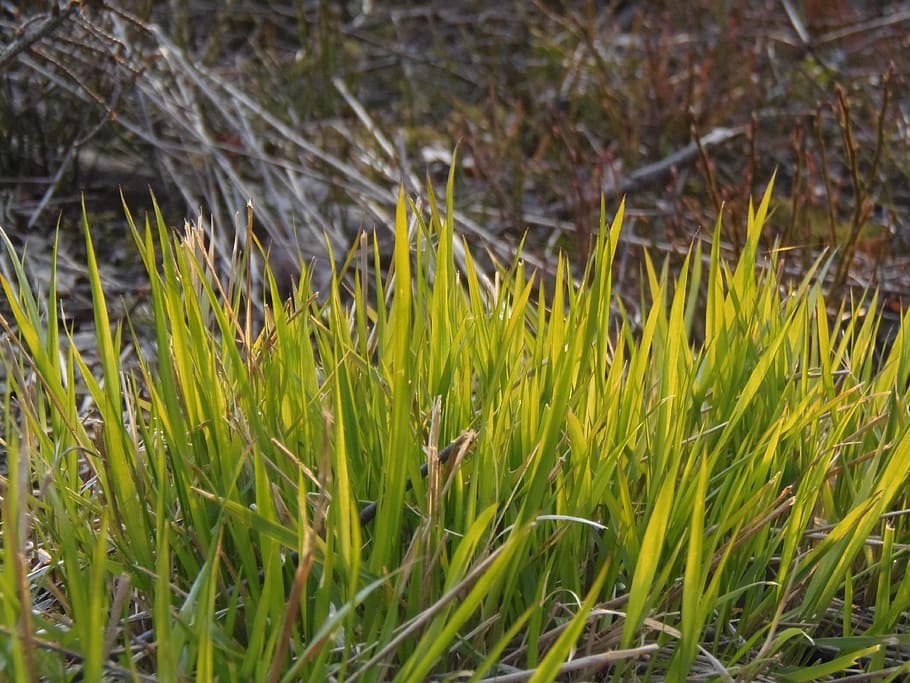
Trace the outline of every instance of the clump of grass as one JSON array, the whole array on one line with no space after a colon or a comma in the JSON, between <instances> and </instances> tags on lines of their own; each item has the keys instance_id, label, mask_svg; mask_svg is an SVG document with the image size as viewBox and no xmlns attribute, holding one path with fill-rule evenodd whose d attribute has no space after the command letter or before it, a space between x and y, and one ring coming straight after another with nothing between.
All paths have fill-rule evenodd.
<instances>
[{"instance_id":1,"label":"clump of grass","mask_svg":"<svg viewBox=\"0 0 910 683\"><path fill-rule=\"evenodd\" d=\"M209 680L540 680L607 673L619 679L817 680L847 672L905 673L910 576L906 569L910 422L906 394L910 364L910 339L901 331L887 355L876 364L876 317L856 313L869 302L844 302L832 317L819 285L821 262L797 284L785 284L777 252L762 258L759 242L771 191L749 212L744 249L736 265L720 259L719 220L709 255L694 245L675 280L645 257L644 317L633 325L613 295L612 267L623 217L602 219L585 277L576 285L564 259L546 292L518 260L491 283L456 265L451 176L444 208L432 196L427 217L399 197L390 274L359 267L346 297L337 273L324 297L314 297L305 279L287 303L272 280L261 331L254 330L250 285L241 262L232 281L219 280L198 226L181 240L170 237L162 219L131 226L150 276L150 301L157 351L128 372L120 363L124 329L111 327L89 228L85 228L100 366L95 374L58 326L53 285L43 306L7 242L17 281L1 280L14 320L6 321L4 424L9 476L2 481L2 545L0 581L0 670L11 678Z\"/></svg>"}]
</instances>

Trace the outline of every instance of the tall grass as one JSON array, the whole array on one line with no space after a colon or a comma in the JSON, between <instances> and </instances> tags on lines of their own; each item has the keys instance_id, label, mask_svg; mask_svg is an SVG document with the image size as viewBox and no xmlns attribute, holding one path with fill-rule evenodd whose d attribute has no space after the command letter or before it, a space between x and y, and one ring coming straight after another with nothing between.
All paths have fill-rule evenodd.
<instances>
[{"instance_id":1,"label":"tall grass","mask_svg":"<svg viewBox=\"0 0 910 683\"><path fill-rule=\"evenodd\" d=\"M93 369L58 326L53 285L43 300L32 291L22 263L6 241L16 280L1 280L13 316L6 328L5 445L9 475L3 482L0 599L0 676L27 679L237 680L548 680L605 674L620 679L816 680L845 673L878 672L893 680L906 673L910 595L908 508L910 339L903 332L879 361L875 343L875 301L845 302L834 312L817 283L821 262L799 283L783 282L778 253L759 253L771 190L749 212L745 246L735 265L720 258L720 220L708 255L696 244L677 275L645 259L644 315L633 322L612 293L611 273L623 216L601 221L591 262L578 285L562 260L552 287L544 287L517 261L488 284L472 266L456 268L451 177L443 208L432 195L428 215L399 197L393 263L384 279L353 252L348 290L336 272L330 290L316 297L305 279L286 303L271 279L260 330L247 313L253 294L240 262L232 279L219 279L199 226L174 239L159 216L131 226L149 274L155 352L130 370L121 363L125 330L111 325L88 225L85 229L100 367Z\"/></svg>"}]
</instances>

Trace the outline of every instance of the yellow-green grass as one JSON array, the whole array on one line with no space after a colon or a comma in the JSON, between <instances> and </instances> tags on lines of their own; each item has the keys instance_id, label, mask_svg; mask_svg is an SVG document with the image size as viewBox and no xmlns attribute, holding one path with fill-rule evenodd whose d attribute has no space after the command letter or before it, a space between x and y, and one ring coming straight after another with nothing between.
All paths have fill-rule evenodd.
<instances>
[{"instance_id":1,"label":"yellow-green grass","mask_svg":"<svg viewBox=\"0 0 910 683\"><path fill-rule=\"evenodd\" d=\"M573 283L565 260L546 289L517 261L487 285L468 258L465 271L456 268L451 177L443 208L431 197L428 220L399 197L391 273L355 265L347 294L336 277L329 291L316 298L304 279L291 301L283 303L271 281L258 334L244 262L221 280L197 240L171 238L160 216L132 227L150 276L156 353L129 370L121 364L124 330L110 324L88 224L85 228L100 369L94 373L57 323L54 287L39 300L7 241L17 280L1 282L14 318L7 323L4 444L9 474L2 482L2 545L0 581L0 676L14 680L128 679L171 681L478 680L507 673L514 680L590 679L596 673L620 680L750 679L815 680L845 672L882 671L894 680L906 670L910 594L908 506L910 339L901 331L884 360L876 361L876 317L851 315L876 303L845 301L832 316L818 282L827 263L820 263L798 284L783 282L777 253L759 253L771 188L749 215L746 243L735 265L720 259L720 221L708 256L695 244L677 276L647 260L641 321L632 323L612 292L611 271L623 214L601 226L581 285ZM374 500L375 518L361 513Z\"/></svg>"}]
</instances>

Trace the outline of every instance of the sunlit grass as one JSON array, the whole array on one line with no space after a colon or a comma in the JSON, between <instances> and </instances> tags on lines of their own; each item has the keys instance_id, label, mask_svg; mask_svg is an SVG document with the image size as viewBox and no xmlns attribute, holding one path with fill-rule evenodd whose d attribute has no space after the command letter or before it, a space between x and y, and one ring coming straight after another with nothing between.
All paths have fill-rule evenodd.
<instances>
[{"instance_id":1,"label":"sunlit grass","mask_svg":"<svg viewBox=\"0 0 910 683\"><path fill-rule=\"evenodd\" d=\"M488 284L472 267L456 268L451 179L444 208L431 199L428 219L399 197L394 258L387 277L359 267L346 295L338 274L329 291L315 297L305 280L287 303L271 281L260 332L247 314L251 293L242 260L230 282L219 280L199 231L175 240L160 219L131 226L151 279L150 302L157 352L128 372L120 361L125 330L111 326L88 226L86 232L100 371L95 374L57 326L53 291L38 299L8 241L17 281L1 282L14 319L6 322L5 452L10 476L3 480L0 677L100 680L103 675L156 680L476 680L508 673L508 680L547 680L605 672L619 680L707 678L813 680L849 670L900 676L908 642L905 614L910 603L908 507L910 340L902 333L880 363L875 358L876 319L849 301L833 316L817 282L824 261L794 285L779 278L778 255L758 253L771 190L750 213L745 247L735 265L720 259L720 222L708 256L696 244L677 275L647 260L641 324L626 318L612 291L611 273L623 216L602 219L591 261L579 286L561 261L553 286L542 287L518 261Z\"/></svg>"}]
</instances>

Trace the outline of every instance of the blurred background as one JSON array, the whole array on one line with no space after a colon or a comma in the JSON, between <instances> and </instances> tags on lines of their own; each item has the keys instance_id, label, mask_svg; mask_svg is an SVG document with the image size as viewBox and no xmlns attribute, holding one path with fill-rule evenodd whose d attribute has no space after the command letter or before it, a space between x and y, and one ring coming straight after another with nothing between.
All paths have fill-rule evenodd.
<instances>
[{"instance_id":1,"label":"blurred background","mask_svg":"<svg viewBox=\"0 0 910 683\"><path fill-rule=\"evenodd\" d=\"M732 256L743 238L749 196L759 196L776 171L774 209L764 247L788 246L786 268L796 276L827 250L834 255L826 283L831 290L879 288L889 315L899 315L910 281L910 98L906 81L910 56L910 3L836 0L696 0L692 2L410 1L229 0L0 2L0 223L18 249L26 249L35 279L42 282L58 220L61 226L60 291L71 323L91 315L80 262L82 197L104 262L107 287L126 312L142 298L146 286L124 218L119 189L137 219L150 209L152 190L168 224L182 231L185 219L213 221L222 258L246 232L247 202L252 200L256 230L283 282L311 263L317 288L326 286L328 247L341 259L363 230L376 233L385 253L398 185L421 198L430 182L441 195L456 146L456 223L485 268L510 262L521 240L525 259L546 280L558 252L566 253L581 274L604 198L609 219L625 195L627 216L616 278L632 305L637 301L641 247L675 261L695 239L710 239L717 214L724 210L723 247Z\"/></svg>"}]
</instances>

